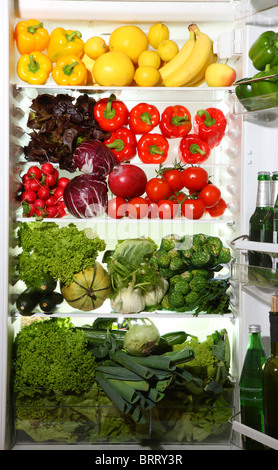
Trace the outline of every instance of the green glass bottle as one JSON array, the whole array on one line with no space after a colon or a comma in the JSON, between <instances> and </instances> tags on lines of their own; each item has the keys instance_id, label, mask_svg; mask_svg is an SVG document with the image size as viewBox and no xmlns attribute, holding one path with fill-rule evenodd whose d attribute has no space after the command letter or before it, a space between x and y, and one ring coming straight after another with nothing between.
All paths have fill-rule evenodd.
<instances>
[{"instance_id":1,"label":"green glass bottle","mask_svg":"<svg viewBox=\"0 0 278 470\"><path fill-rule=\"evenodd\" d=\"M261 329L260 325L249 325L249 338L248 345L243 365L239 383L240 391L240 400L241 422L246 425L263 433L263 403L262 380L262 366L266 359L266 357L261 338ZM243 435L243 447L247 450L263 450L264 446L250 438Z\"/></svg>"},{"instance_id":2,"label":"green glass bottle","mask_svg":"<svg viewBox=\"0 0 278 470\"><path fill-rule=\"evenodd\" d=\"M264 423L265 433L273 438L278 439L278 296L271 296L271 311L269 315L270 325L271 354L263 366L263 375L262 379L263 387L263 401Z\"/></svg>"},{"instance_id":3,"label":"green glass bottle","mask_svg":"<svg viewBox=\"0 0 278 470\"><path fill-rule=\"evenodd\" d=\"M274 243L273 237L274 208L278 203L278 172L276 171L272 173L271 193L270 208L265 217L263 223L263 241L267 243ZM267 253L263 253L262 258L262 266L268 268L272 268L272 264L273 264L271 256Z\"/></svg>"},{"instance_id":4,"label":"green glass bottle","mask_svg":"<svg viewBox=\"0 0 278 470\"><path fill-rule=\"evenodd\" d=\"M257 177L258 181L257 193L256 208L249 221L249 241L263 242L263 222L266 215L270 207L270 172L259 172ZM253 251L255 252L248 251L248 259L249 265L256 266L262 266L262 253Z\"/></svg>"}]
</instances>

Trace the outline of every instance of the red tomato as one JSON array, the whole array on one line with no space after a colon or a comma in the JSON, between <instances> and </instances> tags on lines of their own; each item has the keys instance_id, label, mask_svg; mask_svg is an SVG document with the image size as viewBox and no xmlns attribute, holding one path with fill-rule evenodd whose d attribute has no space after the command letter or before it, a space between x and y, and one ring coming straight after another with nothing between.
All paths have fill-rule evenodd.
<instances>
[{"instance_id":1,"label":"red tomato","mask_svg":"<svg viewBox=\"0 0 278 470\"><path fill-rule=\"evenodd\" d=\"M206 210L206 207L204 203L201 199L187 199L182 203L181 207L181 211L184 216L189 219L200 219L204 214Z\"/></svg>"},{"instance_id":2,"label":"red tomato","mask_svg":"<svg viewBox=\"0 0 278 470\"><path fill-rule=\"evenodd\" d=\"M35 203L33 202L37 199L37 195L36 192L29 190L25 191L21 194L21 200L30 203Z\"/></svg>"},{"instance_id":3,"label":"red tomato","mask_svg":"<svg viewBox=\"0 0 278 470\"><path fill-rule=\"evenodd\" d=\"M48 175L53 174L54 170L54 166L51 163L47 162L45 163L43 163L41 167L41 170L44 175Z\"/></svg>"},{"instance_id":4,"label":"red tomato","mask_svg":"<svg viewBox=\"0 0 278 470\"><path fill-rule=\"evenodd\" d=\"M44 185L45 186L40 187L37 193L39 199L45 200L44 201L48 199L50 195L50 192L49 187Z\"/></svg>"},{"instance_id":5,"label":"red tomato","mask_svg":"<svg viewBox=\"0 0 278 470\"><path fill-rule=\"evenodd\" d=\"M58 183L58 187L62 188L66 188L65 187L68 183L70 180L70 179L65 177L61 177L60 179L59 177Z\"/></svg>"},{"instance_id":6,"label":"red tomato","mask_svg":"<svg viewBox=\"0 0 278 470\"><path fill-rule=\"evenodd\" d=\"M151 201L156 202L157 202L162 199L167 199L171 196L172 192L171 186L163 179L154 177L147 182L146 187L146 191L147 195Z\"/></svg>"},{"instance_id":7,"label":"red tomato","mask_svg":"<svg viewBox=\"0 0 278 470\"><path fill-rule=\"evenodd\" d=\"M145 199L148 203L148 218L152 219L154 218L158 218L158 208L157 203L152 201L147 197Z\"/></svg>"},{"instance_id":8,"label":"red tomato","mask_svg":"<svg viewBox=\"0 0 278 470\"><path fill-rule=\"evenodd\" d=\"M201 190L208 182L208 174L206 170L200 167L192 166L185 169L182 174L184 185L187 189L197 191Z\"/></svg>"},{"instance_id":9,"label":"red tomato","mask_svg":"<svg viewBox=\"0 0 278 470\"><path fill-rule=\"evenodd\" d=\"M145 217L148 213L149 206L147 200L141 197L136 197L128 201L127 206L127 213L128 217L135 219L141 219Z\"/></svg>"},{"instance_id":10,"label":"red tomato","mask_svg":"<svg viewBox=\"0 0 278 470\"><path fill-rule=\"evenodd\" d=\"M41 178L42 174L42 173L39 167L35 166L32 166L28 169L27 174L29 177L30 178L34 178L38 180Z\"/></svg>"},{"instance_id":11,"label":"red tomato","mask_svg":"<svg viewBox=\"0 0 278 470\"><path fill-rule=\"evenodd\" d=\"M163 200L163 199L157 202L158 210L158 215L160 219L173 219L177 214L179 207L179 203L173 200Z\"/></svg>"},{"instance_id":12,"label":"red tomato","mask_svg":"<svg viewBox=\"0 0 278 470\"><path fill-rule=\"evenodd\" d=\"M213 207L213 206L219 202L221 196L221 192L219 188L216 186L212 184L206 184L208 185L204 186L200 193L200 198L204 203L207 208Z\"/></svg>"},{"instance_id":13,"label":"red tomato","mask_svg":"<svg viewBox=\"0 0 278 470\"><path fill-rule=\"evenodd\" d=\"M115 196L120 196L126 199L130 199L136 197L142 196L145 191L147 181L147 177L144 171L139 167L135 165L127 163L128 164L121 164L115 167L110 173L108 177L108 184L111 191Z\"/></svg>"},{"instance_id":14,"label":"red tomato","mask_svg":"<svg viewBox=\"0 0 278 470\"><path fill-rule=\"evenodd\" d=\"M127 206L126 200L123 198L118 196L109 200L106 208L106 212L108 216L112 218L117 219L123 218L126 214Z\"/></svg>"},{"instance_id":15,"label":"red tomato","mask_svg":"<svg viewBox=\"0 0 278 470\"><path fill-rule=\"evenodd\" d=\"M179 191L184 187L183 176L182 178L182 173L183 172L178 169L174 168L174 169L165 170L163 173L162 177L166 180L171 187L173 191L174 192Z\"/></svg>"},{"instance_id":16,"label":"red tomato","mask_svg":"<svg viewBox=\"0 0 278 470\"><path fill-rule=\"evenodd\" d=\"M227 205L224 199L223 198L219 198L221 199L212 207L211 208L207 208L207 211L211 217L217 217L223 215L227 207Z\"/></svg>"}]
</instances>

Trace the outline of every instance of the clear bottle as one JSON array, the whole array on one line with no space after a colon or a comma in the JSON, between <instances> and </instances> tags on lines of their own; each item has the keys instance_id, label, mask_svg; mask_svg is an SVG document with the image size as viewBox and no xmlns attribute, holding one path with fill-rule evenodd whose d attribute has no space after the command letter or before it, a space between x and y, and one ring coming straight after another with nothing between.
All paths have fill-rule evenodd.
<instances>
[{"instance_id":1,"label":"clear bottle","mask_svg":"<svg viewBox=\"0 0 278 470\"><path fill-rule=\"evenodd\" d=\"M256 208L249 221L249 240L252 241L263 242L263 222L266 215L270 207L270 172L259 172L257 177L258 181L257 193ZM248 259L249 265L256 266L262 266L262 253L253 251L255 252L248 251Z\"/></svg>"},{"instance_id":2,"label":"clear bottle","mask_svg":"<svg viewBox=\"0 0 278 470\"><path fill-rule=\"evenodd\" d=\"M271 193L270 208L265 217L263 221L263 242L270 243L274 243L274 232L273 228L274 218L274 209L277 203L278 207L278 172L276 171L272 173ZM272 268L272 259L270 255L265 252L262 256L262 266L268 268Z\"/></svg>"},{"instance_id":3,"label":"clear bottle","mask_svg":"<svg viewBox=\"0 0 278 470\"><path fill-rule=\"evenodd\" d=\"M263 385L263 401L264 423L265 433L273 438L278 439L278 296L271 296L271 311L269 315L270 325L271 353L270 357L268 358L263 367L263 375L262 379Z\"/></svg>"},{"instance_id":4,"label":"clear bottle","mask_svg":"<svg viewBox=\"0 0 278 470\"><path fill-rule=\"evenodd\" d=\"M262 367L266 359L266 357L261 338L261 329L260 325L249 325L249 338L248 345L244 361L239 384L240 390L240 400L241 422L246 425L258 431L263 432L263 403L262 380ZM265 447L261 444L248 437L243 436L243 447L247 450L263 450Z\"/></svg>"}]
</instances>

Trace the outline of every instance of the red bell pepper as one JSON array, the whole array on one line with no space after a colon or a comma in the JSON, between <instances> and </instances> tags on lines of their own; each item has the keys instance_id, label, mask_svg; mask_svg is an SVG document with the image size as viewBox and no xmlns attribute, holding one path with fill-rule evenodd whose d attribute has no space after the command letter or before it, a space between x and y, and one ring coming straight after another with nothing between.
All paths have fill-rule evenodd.
<instances>
[{"instance_id":1,"label":"red bell pepper","mask_svg":"<svg viewBox=\"0 0 278 470\"><path fill-rule=\"evenodd\" d=\"M137 148L139 159L144 163L162 163L166 161L168 155L169 145L168 141L165 137L160 134L149 133L147 134L143 134L139 140Z\"/></svg>"},{"instance_id":2,"label":"red bell pepper","mask_svg":"<svg viewBox=\"0 0 278 470\"><path fill-rule=\"evenodd\" d=\"M103 140L105 145L112 150L118 163L129 160L135 156L137 151L137 140L135 134L128 128L123 127L111 133L110 139Z\"/></svg>"},{"instance_id":3,"label":"red bell pepper","mask_svg":"<svg viewBox=\"0 0 278 470\"><path fill-rule=\"evenodd\" d=\"M198 164L202 163L207 160L210 155L211 151L210 147L206 142L202 141L198 135L194 134L189 134L181 139L179 147L179 156L180 160L184 163L191 164Z\"/></svg>"},{"instance_id":4,"label":"red bell pepper","mask_svg":"<svg viewBox=\"0 0 278 470\"><path fill-rule=\"evenodd\" d=\"M104 130L110 132L114 131L128 124L129 111L125 104L121 101L117 100L115 95L111 94L109 98L104 98L100 100L95 104L94 109L94 117L103 131Z\"/></svg>"},{"instance_id":5,"label":"red bell pepper","mask_svg":"<svg viewBox=\"0 0 278 470\"><path fill-rule=\"evenodd\" d=\"M147 133L151 131L159 124L160 118L160 113L158 109L153 105L146 103L140 103L135 106L130 110L129 117L129 128L136 134L142 134Z\"/></svg>"},{"instance_id":6,"label":"red bell pepper","mask_svg":"<svg viewBox=\"0 0 278 470\"><path fill-rule=\"evenodd\" d=\"M162 134L167 138L180 138L186 136L190 131L192 127L191 119L191 115L187 108L181 105L175 105L166 107L161 116L161 120L159 124L160 129Z\"/></svg>"},{"instance_id":7,"label":"red bell pepper","mask_svg":"<svg viewBox=\"0 0 278 470\"><path fill-rule=\"evenodd\" d=\"M196 134L198 134L201 139L209 145L211 149L219 145L224 135L226 127L226 119L223 113L220 109L215 108L211 107L213 108L202 109L198 111L194 118L193 125L193 129Z\"/></svg>"}]
</instances>

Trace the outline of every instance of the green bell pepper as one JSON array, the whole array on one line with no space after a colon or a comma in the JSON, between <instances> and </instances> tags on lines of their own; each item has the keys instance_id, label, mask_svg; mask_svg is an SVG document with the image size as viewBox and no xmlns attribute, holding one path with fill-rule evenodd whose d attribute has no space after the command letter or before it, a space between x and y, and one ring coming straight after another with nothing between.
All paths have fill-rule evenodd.
<instances>
[{"instance_id":1,"label":"green bell pepper","mask_svg":"<svg viewBox=\"0 0 278 470\"><path fill-rule=\"evenodd\" d=\"M268 95L269 94L278 92L278 76L275 77L255 82L252 83L252 87L253 95L256 96ZM260 72L253 76L253 79L266 77L270 75L273 75L277 73L277 69L276 68L272 68L269 64L267 64L264 71Z\"/></svg>"},{"instance_id":2,"label":"green bell pepper","mask_svg":"<svg viewBox=\"0 0 278 470\"><path fill-rule=\"evenodd\" d=\"M262 109L266 109L272 107L278 106L278 76L267 79L255 81L250 83L243 83L237 82L238 84L235 89L236 96L242 104L248 111L252 111ZM268 64L263 72L260 72L253 76L252 79L261 78L276 74L278 73L278 67L271 68L269 64ZM241 81L244 82L250 80L250 78L246 78ZM257 98L262 97L262 100Z\"/></svg>"},{"instance_id":3,"label":"green bell pepper","mask_svg":"<svg viewBox=\"0 0 278 470\"><path fill-rule=\"evenodd\" d=\"M259 36L253 44L249 50L249 57L252 62L254 67L258 70L265 70L266 65L269 64L272 66L278 65L278 34L273 31L266 31Z\"/></svg>"}]
</instances>

